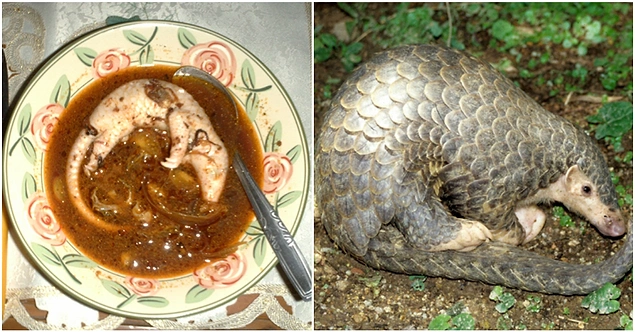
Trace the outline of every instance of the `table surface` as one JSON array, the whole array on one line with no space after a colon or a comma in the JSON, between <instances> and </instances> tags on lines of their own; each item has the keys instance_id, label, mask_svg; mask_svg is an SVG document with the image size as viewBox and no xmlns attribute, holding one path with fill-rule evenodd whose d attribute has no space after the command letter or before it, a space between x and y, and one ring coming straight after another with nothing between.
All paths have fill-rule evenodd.
<instances>
[{"instance_id":1,"label":"table surface","mask_svg":"<svg viewBox=\"0 0 635 332\"><path fill-rule=\"evenodd\" d=\"M142 20L170 20L198 25L226 36L247 49L265 64L285 88L297 109L305 131L310 152L309 160L313 160L312 115L312 54L311 50L312 22L311 5L306 3L79 3L3 3L3 50L6 54L9 68L10 100L34 68L65 43L82 34L106 25L107 20L138 16ZM292 295L291 286L284 278L280 269L276 267L252 289L225 307L191 317L175 320L134 320L98 312L72 300L49 283L25 258L9 234L7 250L3 252L7 260L7 300L3 318L3 329L44 329L93 327L101 329L203 328L276 329L312 329L313 302L305 302ZM307 261L312 267L313 233L313 180L311 177L308 202L295 238ZM73 318L66 317L56 307L74 312Z\"/></svg>"}]
</instances>

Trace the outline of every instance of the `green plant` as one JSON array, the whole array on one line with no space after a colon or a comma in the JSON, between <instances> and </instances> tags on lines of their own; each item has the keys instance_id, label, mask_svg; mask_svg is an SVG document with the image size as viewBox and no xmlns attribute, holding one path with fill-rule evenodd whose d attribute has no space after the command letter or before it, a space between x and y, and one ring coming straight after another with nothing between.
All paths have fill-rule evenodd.
<instances>
[{"instance_id":1,"label":"green plant","mask_svg":"<svg viewBox=\"0 0 635 332\"><path fill-rule=\"evenodd\" d=\"M595 133L595 138L599 140L604 139L610 142L613 146L615 151L618 152L624 151L622 144L622 136L632 129L633 125L633 105L629 102L614 102L605 104L598 110L597 114L587 117L587 121L595 125L592 129Z\"/></svg>"},{"instance_id":2,"label":"green plant","mask_svg":"<svg viewBox=\"0 0 635 332\"><path fill-rule=\"evenodd\" d=\"M411 276L408 278L412 281L411 285L412 289L416 291L421 291L425 290L425 282L427 278L426 276Z\"/></svg>"},{"instance_id":3,"label":"green plant","mask_svg":"<svg viewBox=\"0 0 635 332\"><path fill-rule=\"evenodd\" d=\"M376 275L371 277L365 278L367 277L360 277L359 280L363 281L367 287L374 288L379 287L380 283L381 283L382 277L382 276L378 274Z\"/></svg>"},{"instance_id":4,"label":"green plant","mask_svg":"<svg viewBox=\"0 0 635 332\"><path fill-rule=\"evenodd\" d=\"M516 300L509 292L504 292L502 286L495 286L489 295L489 299L497 302L495 309L500 313L506 313L509 309L515 305Z\"/></svg>"},{"instance_id":5,"label":"green plant","mask_svg":"<svg viewBox=\"0 0 635 332\"><path fill-rule=\"evenodd\" d=\"M347 44L337 39L335 35L329 33L321 32L322 26L317 26L314 31L314 59L316 63L324 62L331 58L335 54L336 54L344 66L345 70L348 72L352 71L357 64L361 62L361 52L363 48L363 44L359 42L355 42Z\"/></svg>"},{"instance_id":6,"label":"green plant","mask_svg":"<svg viewBox=\"0 0 635 332\"><path fill-rule=\"evenodd\" d=\"M314 30L314 61L317 63L325 62L332 56L339 43L338 39L335 35L328 33L321 33L322 26L317 26Z\"/></svg>"},{"instance_id":7,"label":"green plant","mask_svg":"<svg viewBox=\"0 0 635 332\"><path fill-rule=\"evenodd\" d=\"M512 328L512 323L511 319L507 313L504 314L498 317L496 324L496 329L501 330L511 330Z\"/></svg>"},{"instance_id":8,"label":"green plant","mask_svg":"<svg viewBox=\"0 0 635 332\"><path fill-rule=\"evenodd\" d=\"M378 274L374 275L376 276L368 277L369 278L364 277L360 277L359 280L363 282L364 282L365 286L368 288L372 289L374 297L379 296L379 295L381 291L380 289L380 285L382 280L382 276Z\"/></svg>"},{"instance_id":9,"label":"green plant","mask_svg":"<svg viewBox=\"0 0 635 332\"><path fill-rule=\"evenodd\" d=\"M618 203L620 207L625 204L633 206L633 196L628 192L632 190L632 186L625 186L620 183L620 177L612 171L611 174L611 178L612 182L615 186L615 189L618 196Z\"/></svg>"},{"instance_id":10,"label":"green plant","mask_svg":"<svg viewBox=\"0 0 635 332\"><path fill-rule=\"evenodd\" d=\"M607 283L599 289L591 293L584 298L581 304L582 307L589 309L592 313L609 314L618 311L620 307L620 303L616 300L621 296L621 290L611 283Z\"/></svg>"},{"instance_id":11,"label":"green plant","mask_svg":"<svg viewBox=\"0 0 635 332\"><path fill-rule=\"evenodd\" d=\"M523 302L523 304L528 312L536 313L539 312L542 307L542 300L540 297L532 295L528 295L527 299Z\"/></svg>"},{"instance_id":12,"label":"green plant","mask_svg":"<svg viewBox=\"0 0 635 332\"><path fill-rule=\"evenodd\" d=\"M554 206L552 209L554 216L558 219L560 226L565 227L574 227L575 223L569 215L567 214L562 206Z\"/></svg>"},{"instance_id":13,"label":"green plant","mask_svg":"<svg viewBox=\"0 0 635 332\"><path fill-rule=\"evenodd\" d=\"M428 327L429 330L475 330L475 320L473 316L466 312L465 306L462 302L458 302L444 312L433 318Z\"/></svg>"},{"instance_id":14,"label":"green plant","mask_svg":"<svg viewBox=\"0 0 635 332\"><path fill-rule=\"evenodd\" d=\"M633 321L626 315L622 315L620 318L620 327L624 329L625 330L633 330Z\"/></svg>"},{"instance_id":15,"label":"green plant","mask_svg":"<svg viewBox=\"0 0 635 332\"><path fill-rule=\"evenodd\" d=\"M551 322L547 323L541 323L541 329L546 330L553 330L555 328L555 324L554 322Z\"/></svg>"}]
</instances>

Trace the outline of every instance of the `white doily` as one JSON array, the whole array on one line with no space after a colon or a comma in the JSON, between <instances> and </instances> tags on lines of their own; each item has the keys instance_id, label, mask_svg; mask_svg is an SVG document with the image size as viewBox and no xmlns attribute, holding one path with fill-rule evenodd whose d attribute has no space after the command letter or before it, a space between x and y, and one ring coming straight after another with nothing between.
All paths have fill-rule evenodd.
<instances>
[{"instance_id":1,"label":"white doily","mask_svg":"<svg viewBox=\"0 0 635 332\"><path fill-rule=\"evenodd\" d=\"M309 126L312 122L312 97L311 5L302 3L91 3L2 3L3 47L9 68L9 94L11 101L24 81L40 62L63 44L84 33L105 25L108 17L155 19L180 21L204 27L228 36L246 48L268 66L284 87L296 106L307 133L312 133ZM10 316L27 329L94 329L105 330L118 328L127 319L113 315L100 316L99 312L68 297L47 281L27 260L10 237L7 252L7 300L2 318L4 323ZM164 329L218 329L241 328L254 321L259 315L266 313L271 322L284 329L299 330L312 328L313 314L313 303L294 299L278 268L274 268L264 279L246 293L258 295L244 310L228 316L226 306L200 314L173 320L145 320L152 327ZM312 203L313 182L311 178L308 204L295 238L307 261L312 267L313 229L313 210ZM21 300L34 299L38 309L48 312L46 321L33 319ZM283 298L294 314L289 314L276 298ZM313 147L313 135L307 135L308 146ZM309 160L313 159L311 148Z\"/></svg>"}]
</instances>

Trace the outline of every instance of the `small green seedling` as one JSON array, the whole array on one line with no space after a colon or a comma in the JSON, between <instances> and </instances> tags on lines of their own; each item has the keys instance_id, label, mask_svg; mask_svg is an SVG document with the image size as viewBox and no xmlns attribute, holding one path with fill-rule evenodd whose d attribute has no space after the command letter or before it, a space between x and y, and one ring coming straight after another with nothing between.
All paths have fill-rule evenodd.
<instances>
[{"instance_id":1,"label":"small green seedling","mask_svg":"<svg viewBox=\"0 0 635 332\"><path fill-rule=\"evenodd\" d=\"M471 314L467 313L461 313L453 317L447 314L441 314L435 317L430 323L428 327L429 330L475 330L475 319Z\"/></svg>"},{"instance_id":2,"label":"small green seedling","mask_svg":"<svg viewBox=\"0 0 635 332\"><path fill-rule=\"evenodd\" d=\"M620 102L605 103L599 110L597 114L587 117L587 122L597 125L594 129L596 140L605 139L612 143L615 151L618 152L624 151L622 144L622 136L632 129L633 125L633 105L629 102Z\"/></svg>"},{"instance_id":3,"label":"small green seedling","mask_svg":"<svg viewBox=\"0 0 635 332\"><path fill-rule=\"evenodd\" d=\"M623 163L627 163L632 162L633 158L633 152L631 151L627 151L624 155L623 157L617 155L614 157L615 161Z\"/></svg>"},{"instance_id":4,"label":"small green seedling","mask_svg":"<svg viewBox=\"0 0 635 332\"><path fill-rule=\"evenodd\" d=\"M618 311L620 307L620 303L616 300L621 296L621 290L611 283L607 283L599 289L591 293L584 298L581 304L582 307L589 309L592 313L609 314Z\"/></svg>"},{"instance_id":5,"label":"small green seedling","mask_svg":"<svg viewBox=\"0 0 635 332\"><path fill-rule=\"evenodd\" d=\"M412 281L411 285L412 289L416 291L421 291L425 290L425 282L427 278L426 276L411 276L408 278Z\"/></svg>"},{"instance_id":6,"label":"small green seedling","mask_svg":"<svg viewBox=\"0 0 635 332\"><path fill-rule=\"evenodd\" d=\"M554 216L558 219L560 226L565 227L574 227L575 223L569 215L567 215L563 207L561 206L554 206L553 209Z\"/></svg>"},{"instance_id":7,"label":"small green seedling","mask_svg":"<svg viewBox=\"0 0 635 332\"><path fill-rule=\"evenodd\" d=\"M361 62L361 52L363 48L363 44L360 42L354 42L350 44L347 44L338 40L336 36L330 33L320 32L322 27L320 26L314 30L314 59L315 63L321 63L326 61L336 54L339 57L347 72L351 72L357 64Z\"/></svg>"},{"instance_id":8,"label":"small green seedling","mask_svg":"<svg viewBox=\"0 0 635 332\"><path fill-rule=\"evenodd\" d=\"M381 275L374 275L376 276L366 278L364 277L360 277L359 279L365 283L367 287L378 287L382 279Z\"/></svg>"},{"instance_id":9,"label":"small green seedling","mask_svg":"<svg viewBox=\"0 0 635 332\"><path fill-rule=\"evenodd\" d=\"M507 312L510 308L514 306L517 300L511 294L507 292L503 292L503 288L500 286L495 286L491 293L489 295L489 299L497 302L495 308L499 313L503 313Z\"/></svg>"},{"instance_id":10,"label":"small green seedling","mask_svg":"<svg viewBox=\"0 0 635 332\"><path fill-rule=\"evenodd\" d=\"M326 99L331 99L333 94L334 89L334 85L338 85L342 81L338 78L329 77L326 81L326 85L325 83L324 88L323 97Z\"/></svg>"},{"instance_id":11,"label":"small green seedling","mask_svg":"<svg viewBox=\"0 0 635 332\"><path fill-rule=\"evenodd\" d=\"M444 312L434 318L429 325L427 329L434 330L475 330L475 320L473 316L466 312L466 307L462 302L458 302Z\"/></svg>"},{"instance_id":12,"label":"small green seedling","mask_svg":"<svg viewBox=\"0 0 635 332\"><path fill-rule=\"evenodd\" d=\"M318 26L314 31L315 38L314 39L314 60L317 64L328 60L333 54L336 47L338 46L339 42L336 36L332 34L328 33L320 33L322 27Z\"/></svg>"},{"instance_id":13,"label":"small green seedling","mask_svg":"<svg viewBox=\"0 0 635 332\"><path fill-rule=\"evenodd\" d=\"M626 187L620 184L620 177L616 174L613 172L611 172L611 180L612 182L615 186L616 192L618 196L618 203L620 207L624 205L624 204L631 205L633 204L633 199L632 194L629 194L628 191L632 187Z\"/></svg>"},{"instance_id":14,"label":"small green seedling","mask_svg":"<svg viewBox=\"0 0 635 332\"><path fill-rule=\"evenodd\" d=\"M547 324L546 323L542 323L541 325L541 329L546 330L553 330L555 327L555 323L553 322L551 322Z\"/></svg>"},{"instance_id":15,"label":"small green seedling","mask_svg":"<svg viewBox=\"0 0 635 332\"><path fill-rule=\"evenodd\" d=\"M625 330L633 330L633 321L626 315L622 315L620 318L620 327L624 329Z\"/></svg>"},{"instance_id":16,"label":"small green seedling","mask_svg":"<svg viewBox=\"0 0 635 332\"><path fill-rule=\"evenodd\" d=\"M508 314L504 314L498 317L496 324L496 329L499 330L511 330L512 328L512 323L511 319Z\"/></svg>"},{"instance_id":17,"label":"small green seedling","mask_svg":"<svg viewBox=\"0 0 635 332\"><path fill-rule=\"evenodd\" d=\"M534 313L538 313L542 307L541 300L541 298L537 296L529 295L527 298L527 300L523 301L523 305L524 305L527 311Z\"/></svg>"}]
</instances>

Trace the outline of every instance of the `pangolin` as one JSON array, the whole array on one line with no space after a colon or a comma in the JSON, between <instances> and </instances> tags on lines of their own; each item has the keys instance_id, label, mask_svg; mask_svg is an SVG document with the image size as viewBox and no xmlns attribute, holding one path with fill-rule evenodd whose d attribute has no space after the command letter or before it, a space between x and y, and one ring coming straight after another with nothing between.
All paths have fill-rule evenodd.
<instances>
[{"instance_id":1,"label":"pangolin","mask_svg":"<svg viewBox=\"0 0 635 332\"><path fill-rule=\"evenodd\" d=\"M572 211L583 216L603 234L612 237L622 236L627 230L604 157L594 140L566 119L547 111L490 65L466 53L436 45L403 46L379 53L354 71L334 96L318 136L316 148L316 200L322 222L331 238L344 250L372 267L402 273L472 280L538 292L561 294L587 294L605 283L619 281L632 267L632 222L628 222L628 239L618 253L603 262L589 266L572 264L547 258L517 247L535 237L544 225L547 216L536 204L558 201Z\"/></svg>"}]
</instances>

